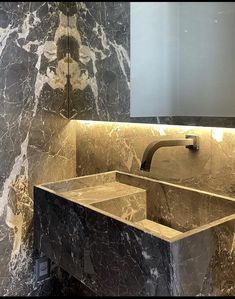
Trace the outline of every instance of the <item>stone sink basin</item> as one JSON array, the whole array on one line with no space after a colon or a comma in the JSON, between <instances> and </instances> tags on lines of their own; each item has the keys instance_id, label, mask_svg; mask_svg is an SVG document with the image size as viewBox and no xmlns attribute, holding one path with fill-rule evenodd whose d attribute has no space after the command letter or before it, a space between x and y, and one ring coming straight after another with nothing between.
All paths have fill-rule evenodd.
<instances>
[{"instance_id":1,"label":"stone sink basin","mask_svg":"<svg viewBox=\"0 0 235 299\"><path fill-rule=\"evenodd\" d=\"M36 248L65 270L83 283L98 295L111 296L158 296L235 295L235 202L233 198L225 197L119 171L109 172L86 176L35 186L34 191L34 239Z\"/></svg>"}]
</instances>

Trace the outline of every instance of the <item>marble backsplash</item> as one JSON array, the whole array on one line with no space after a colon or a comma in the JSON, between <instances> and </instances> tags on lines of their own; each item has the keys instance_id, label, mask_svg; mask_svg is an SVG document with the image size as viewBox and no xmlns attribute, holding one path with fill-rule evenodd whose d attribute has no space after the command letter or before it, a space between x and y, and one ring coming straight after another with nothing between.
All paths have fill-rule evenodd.
<instances>
[{"instance_id":1,"label":"marble backsplash","mask_svg":"<svg viewBox=\"0 0 235 299\"><path fill-rule=\"evenodd\" d=\"M151 177L157 179L178 184L224 195L235 196L235 129L225 128L194 127L186 126L176 126L145 124L115 123L103 122L73 121L76 125L77 136L76 140L77 146L77 175L84 175L113 170L120 170ZM199 136L200 140L200 149L197 153L193 153L183 147L160 148L155 154L153 158L150 172L144 172L139 170L143 153L147 145L153 141L163 139L183 138L187 134L194 134Z\"/></svg>"}]
</instances>

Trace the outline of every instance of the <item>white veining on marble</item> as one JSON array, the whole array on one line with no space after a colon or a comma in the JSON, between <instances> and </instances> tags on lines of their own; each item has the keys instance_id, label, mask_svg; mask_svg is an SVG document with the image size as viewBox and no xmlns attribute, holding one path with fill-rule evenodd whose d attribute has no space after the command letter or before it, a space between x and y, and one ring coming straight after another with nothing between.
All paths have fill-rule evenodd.
<instances>
[{"instance_id":1,"label":"white veining on marble","mask_svg":"<svg viewBox=\"0 0 235 299\"><path fill-rule=\"evenodd\" d=\"M230 254L232 254L235 250L235 233L234 231L233 237L232 246L231 247Z\"/></svg>"},{"instance_id":2,"label":"white veining on marble","mask_svg":"<svg viewBox=\"0 0 235 299\"><path fill-rule=\"evenodd\" d=\"M65 78L65 76L61 76L56 73L48 71L47 76L41 74L40 71L41 61L41 57L44 53L44 52L48 53L48 48L52 45L53 41L51 42L45 42L45 44L38 46L37 55L38 53L38 60L36 64L37 74L35 85L35 94L34 103L32 111L33 113L29 127L29 130L24 141L22 142L21 147L21 154L15 158L15 162L12 168L12 170L9 176L5 181L2 195L1 200L2 203L0 207L0 216L2 215L7 201L9 190L9 186L12 181L14 181L19 174L22 166L23 167L26 160L29 137L29 133L32 121L36 114L38 103L38 99L40 95L42 89L45 83L48 83L53 89L58 88L64 88L66 83L65 80L61 80L64 84L57 84L61 82L58 78ZM28 24L29 20L29 15L28 13L23 23L23 33L19 33L19 38L26 37L28 36L30 28L34 28L34 26ZM50 61L56 59L56 53L53 51ZM58 72L59 74L63 73L62 68L64 67L60 67ZM33 25L38 25L38 18L36 17L36 21ZM26 45L25 49L30 50ZM34 42L35 45L40 44L35 42ZM15 44L18 44L17 39ZM18 30L15 27L14 30ZM9 36L9 29L8 31L7 31ZM57 33L57 38L59 38L58 35Z\"/></svg>"},{"instance_id":3,"label":"white veining on marble","mask_svg":"<svg viewBox=\"0 0 235 299\"><path fill-rule=\"evenodd\" d=\"M32 12L29 12L27 13L22 25L20 29L20 31L18 31L18 39L25 38L23 39L27 39L28 36L30 32L30 29L33 28L41 22L41 21L36 15L36 11ZM30 17L33 17L33 22L31 25L30 22Z\"/></svg>"},{"instance_id":4,"label":"white veining on marble","mask_svg":"<svg viewBox=\"0 0 235 299\"><path fill-rule=\"evenodd\" d=\"M127 71L130 67L130 59L128 54L125 48L114 40L109 39L105 31L104 27L95 20L84 2L78 4L78 8L81 9L86 16L88 15L95 21L95 25L92 31L95 35L100 41L101 49L98 49L98 47L90 44L89 39L85 35L83 31L84 40L88 39L88 46L83 45L80 37L81 35L80 29L77 26L77 16L75 15L69 17L69 36L73 38L77 41L79 48L79 61L86 67L88 67L88 64L91 60L92 66L92 74L88 73L87 69L81 73L80 68L77 63L72 60L73 65L72 70L73 70L70 74L73 90L83 90L89 85L93 94L94 98L95 108L98 116L100 116L101 110L100 103L102 100L99 96L98 76L97 63L108 58L116 52L116 57L128 87L130 90L130 83L128 77ZM106 110L107 118L108 120L110 117L109 112Z\"/></svg>"},{"instance_id":5,"label":"white veining on marble","mask_svg":"<svg viewBox=\"0 0 235 299\"><path fill-rule=\"evenodd\" d=\"M142 253L142 254L146 260L152 259L151 258L151 257L147 252L143 250Z\"/></svg>"},{"instance_id":6,"label":"white veining on marble","mask_svg":"<svg viewBox=\"0 0 235 299\"><path fill-rule=\"evenodd\" d=\"M111 42L110 40L110 43L114 48L116 52L119 63L124 76L125 76L127 84L130 90L130 83L128 77L126 73L125 67L125 63L127 63L127 64L130 69L130 60L127 52L122 45L119 45L115 42L117 41Z\"/></svg>"},{"instance_id":7,"label":"white veining on marble","mask_svg":"<svg viewBox=\"0 0 235 299\"><path fill-rule=\"evenodd\" d=\"M124 139L123 142L123 146L121 150L121 153L123 157L123 161L128 170L131 171L131 170L133 163L134 159L136 161L138 166L140 167L141 163L141 161L137 155L137 154L133 147L127 143L126 139ZM128 156L127 154L128 152Z\"/></svg>"},{"instance_id":8,"label":"white veining on marble","mask_svg":"<svg viewBox=\"0 0 235 299\"><path fill-rule=\"evenodd\" d=\"M17 30L16 26L15 28L11 28L11 24L9 24L7 28L1 28L0 26L0 57L2 53L2 52L4 49L6 45L6 43L9 37L12 33L17 31Z\"/></svg>"},{"instance_id":9,"label":"white veining on marble","mask_svg":"<svg viewBox=\"0 0 235 299\"><path fill-rule=\"evenodd\" d=\"M43 88L47 83L53 89L64 89L67 82L67 57L59 61L56 68L47 67L46 73L41 71L43 55L50 62L56 61L57 55L57 43L63 34L67 34L67 29L61 21L56 33L56 38L50 41L46 40L30 40L30 34L33 29L41 24L41 21L37 15L39 11L27 12L21 26L14 27L10 24L5 28L0 28L0 55L2 54L13 31L17 34L12 41L16 47L23 49L26 52L38 55L35 66L34 93L29 99L28 121L22 133L23 142L19 145L20 151L15 158L12 166L4 182L2 192L0 199L0 216L4 216L6 225L11 229L10 241L12 241L12 246L8 268L9 268L9 274L13 277L12 285L20 281L23 272L28 275L28 283L33 282L33 273L29 273L29 266L31 262L29 251L30 250L27 238L27 230L31 219L29 219L32 215L32 199L29 195L29 187L28 183L31 178L29 172L28 160L29 138L33 122L38 111L39 99ZM22 123L24 115L22 110L15 122ZM9 286L5 295L10 294L15 291ZM7 100L7 96L5 92L7 88L5 83L3 90L3 95ZM62 22L67 18L61 17ZM32 45L34 49L32 52Z\"/></svg>"},{"instance_id":10,"label":"white veining on marble","mask_svg":"<svg viewBox=\"0 0 235 299\"><path fill-rule=\"evenodd\" d=\"M0 199L1 204L0 207L0 216L2 216L7 203L8 202L9 188L12 182L14 182L19 174L23 166L24 167L27 169L28 163L26 158L27 156L27 150L28 144L29 134L27 134L25 140L22 142L21 147L21 153L15 158L15 162L10 173L8 177L5 181L4 183L2 195Z\"/></svg>"},{"instance_id":11,"label":"white veining on marble","mask_svg":"<svg viewBox=\"0 0 235 299\"><path fill-rule=\"evenodd\" d=\"M96 52L91 48L87 46L82 44L80 34L77 28L77 17L78 16L74 15L69 17L69 37L73 38L77 41L80 53L79 57L79 61L81 61L84 65L88 64L90 60L92 60L93 70L94 76L89 77L87 69L85 72L81 72L80 68L77 62L70 57L69 64L69 68L70 72L71 82L73 90L84 90L88 85L90 86L94 96L97 113L99 116L100 110L98 103L98 87L97 83L96 76L97 71L95 62L96 60Z\"/></svg>"}]
</instances>

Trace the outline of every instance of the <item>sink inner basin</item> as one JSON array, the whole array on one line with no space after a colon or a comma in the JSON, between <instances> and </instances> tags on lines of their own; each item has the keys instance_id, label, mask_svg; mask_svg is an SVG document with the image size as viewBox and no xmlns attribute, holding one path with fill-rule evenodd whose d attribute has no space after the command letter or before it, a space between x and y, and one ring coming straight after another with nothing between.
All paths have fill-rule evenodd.
<instances>
[{"instance_id":1,"label":"sink inner basin","mask_svg":"<svg viewBox=\"0 0 235 299\"><path fill-rule=\"evenodd\" d=\"M234 199L171 184L147 178L116 171L74 178L66 181L51 183L43 185L45 188L52 190L57 194L69 200L93 209L98 212L125 222L150 233L169 239L179 236L186 232L206 225L235 213L235 203Z\"/></svg>"},{"instance_id":2,"label":"sink inner basin","mask_svg":"<svg viewBox=\"0 0 235 299\"><path fill-rule=\"evenodd\" d=\"M62 192L63 195L76 201L80 203L89 204L99 209L107 212L129 221L139 221L146 218L146 190L117 182L115 181L92 187L78 189L66 192Z\"/></svg>"}]
</instances>

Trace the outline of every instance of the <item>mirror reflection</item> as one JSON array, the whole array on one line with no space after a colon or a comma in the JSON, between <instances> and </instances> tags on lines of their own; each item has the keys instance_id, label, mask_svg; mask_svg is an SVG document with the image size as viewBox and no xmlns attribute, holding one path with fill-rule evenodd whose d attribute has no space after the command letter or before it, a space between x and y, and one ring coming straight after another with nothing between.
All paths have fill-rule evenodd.
<instances>
[{"instance_id":1,"label":"mirror reflection","mask_svg":"<svg viewBox=\"0 0 235 299\"><path fill-rule=\"evenodd\" d=\"M181 116L195 116L234 117L235 111L235 2L131 2L131 9L131 94L130 113L131 117Z\"/></svg>"}]
</instances>

